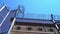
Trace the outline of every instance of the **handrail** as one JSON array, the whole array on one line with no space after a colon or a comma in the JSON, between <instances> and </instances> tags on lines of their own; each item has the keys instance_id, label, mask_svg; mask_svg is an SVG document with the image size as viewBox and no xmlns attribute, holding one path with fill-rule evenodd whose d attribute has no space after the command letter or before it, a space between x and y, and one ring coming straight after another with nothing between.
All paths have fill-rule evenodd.
<instances>
[{"instance_id":1,"label":"handrail","mask_svg":"<svg viewBox=\"0 0 60 34\"><path fill-rule=\"evenodd\" d=\"M5 4L1 9L0 7L0 12L8 5ZM0 15L1 16L3 17L1 14ZM1 23L0 26L1 28Z\"/></svg>"},{"instance_id":2,"label":"handrail","mask_svg":"<svg viewBox=\"0 0 60 34\"><path fill-rule=\"evenodd\" d=\"M14 26L16 19L16 17L19 11L17 10L16 14L15 15L10 28L8 32L8 34L10 34L11 31L13 26Z\"/></svg>"},{"instance_id":3,"label":"handrail","mask_svg":"<svg viewBox=\"0 0 60 34\"><path fill-rule=\"evenodd\" d=\"M10 10L5 17L1 23L0 26L1 27L4 22L10 13L12 11Z\"/></svg>"},{"instance_id":4,"label":"handrail","mask_svg":"<svg viewBox=\"0 0 60 34\"><path fill-rule=\"evenodd\" d=\"M8 5L5 4L1 9L0 7L0 12ZM4 17L0 14L0 15L2 18Z\"/></svg>"},{"instance_id":5,"label":"handrail","mask_svg":"<svg viewBox=\"0 0 60 34\"><path fill-rule=\"evenodd\" d=\"M8 5L5 4L0 10L0 12Z\"/></svg>"},{"instance_id":6,"label":"handrail","mask_svg":"<svg viewBox=\"0 0 60 34\"><path fill-rule=\"evenodd\" d=\"M8 16L11 12L11 10L9 10L9 11L3 19L1 23L0 24L0 29L2 25L7 18ZM2 11L7 5L4 5L0 10L1 13ZM3 17L1 14L0 15ZM4 32L5 32L5 31L4 30Z\"/></svg>"},{"instance_id":7,"label":"handrail","mask_svg":"<svg viewBox=\"0 0 60 34\"><path fill-rule=\"evenodd\" d=\"M8 34L10 34L12 28L15 22L16 18L13 19L15 20L13 20L10 28L8 32Z\"/></svg>"},{"instance_id":8,"label":"handrail","mask_svg":"<svg viewBox=\"0 0 60 34\"><path fill-rule=\"evenodd\" d=\"M13 26L14 26L16 19L17 16L19 11L20 11L20 6L19 4L18 8L15 13L14 18L12 22L11 26L7 34L10 34Z\"/></svg>"}]
</instances>

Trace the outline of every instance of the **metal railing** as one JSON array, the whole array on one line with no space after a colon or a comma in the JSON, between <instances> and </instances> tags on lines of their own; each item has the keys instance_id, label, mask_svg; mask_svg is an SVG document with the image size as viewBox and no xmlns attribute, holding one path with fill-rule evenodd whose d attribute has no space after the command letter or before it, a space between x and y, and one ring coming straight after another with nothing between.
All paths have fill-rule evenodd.
<instances>
[{"instance_id":1,"label":"metal railing","mask_svg":"<svg viewBox=\"0 0 60 34\"><path fill-rule=\"evenodd\" d=\"M8 34L10 34L11 31L13 26L14 26L14 24L16 20L16 15L13 20L10 28L8 32ZM18 10L16 13L17 16L18 12Z\"/></svg>"},{"instance_id":2,"label":"metal railing","mask_svg":"<svg viewBox=\"0 0 60 34\"><path fill-rule=\"evenodd\" d=\"M12 23L8 32L8 34L10 34L13 27L15 23L17 15L18 15L19 11L22 11L20 9L20 5L18 5L18 8L15 13ZM23 15L23 12L22 13Z\"/></svg>"},{"instance_id":3,"label":"metal railing","mask_svg":"<svg viewBox=\"0 0 60 34\"><path fill-rule=\"evenodd\" d=\"M11 26L8 27L10 27L7 34L11 34L10 33L14 24L19 11L20 11L23 9L20 10L20 6L19 5L17 10L16 8L16 14L15 12L14 18L12 22ZM8 10L7 14L4 16L1 14L0 15L3 19L0 24L0 29L2 26L3 24L11 12L11 10ZM0 10L1 13L7 6L6 3ZM0 32L1 33L5 32L4 30L3 32ZM23 13L23 12L22 11L22 13ZM1 31L1 29L0 30Z\"/></svg>"},{"instance_id":4,"label":"metal railing","mask_svg":"<svg viewBox=\"0 0 60 34\"><path fill-rule=\"evenodd\" d=\"M3 17L3 15L1 13L0 15L2 18L3 19L0 24L0 29L7 18L11 11L10 9L7 14ZM2 12L7 6L5 3L2 8L1 7L0 12ZM1 33L3 33L7 31L6 29L6 31L0 32ZM0 30L1 31L1 28Z\"/></svg>"},{"instance_id":5,"label":"metal railing","mask_svg":"<svg viewBox=\"0 0 60 34\"><path fill-rule=\"evenodd\" d=\"M27 18L38 19L44 19L51 20L51 14L34 14L30 13L26 13L25 12L24 17L21 18ZM54 20L60 20L60 15L54 15ZM20 14L17 15L19 15L18 18L20 18Z\"/></svg>"},{"instance_id":6,"label":"metal railing","mask_svg":"<svg viewBox=\"0 0 60 34\"><path fill-rule=\"evenodd\" d=\"M1 27L3 23L7 16L6 15L4 19L3 17L4 16L0 14L0 15L3 19L3 20L0 25L0 27ZM6 6L5 4L0 10L1 13L2 11Z\"/></svg>"}]
</instances>

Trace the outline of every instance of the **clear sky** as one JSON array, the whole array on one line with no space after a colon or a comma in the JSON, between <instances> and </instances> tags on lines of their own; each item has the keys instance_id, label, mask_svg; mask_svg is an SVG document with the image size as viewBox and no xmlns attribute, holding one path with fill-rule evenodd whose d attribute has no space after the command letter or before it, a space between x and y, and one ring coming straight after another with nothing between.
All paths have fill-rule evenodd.
<instances>
[{"instance_id":1,"label":"clear sky","mask_svg":"<svg viewBox=\"0 0 60 34\"><path fill-rule=\"evenodd\" d=\"M6 3L10 9L16 9L18 5L24 6L25 8L25 15L26 13L35 14L46 14L50 15L51 14L60 15L60 0L0 0L0 3Z\"/></svg>"}]
</instances>

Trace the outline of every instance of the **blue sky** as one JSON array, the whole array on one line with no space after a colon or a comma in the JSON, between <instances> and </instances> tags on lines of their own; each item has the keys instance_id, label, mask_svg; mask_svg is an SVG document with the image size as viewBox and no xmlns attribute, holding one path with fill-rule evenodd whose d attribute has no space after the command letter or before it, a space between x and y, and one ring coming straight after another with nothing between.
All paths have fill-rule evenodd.
<instances>
[{"instance_id":1,"label":"blue sky","mask_svg":"<svg viewBox=\"0 0 60 34\"><path fill-rule=\"evenodd\" d=\"M22 4L25 8L25 13L29 13L38 14L51 14L52 13L53 14L60 15L60 0L0 0L1 1L5 3L9 6L10 9L16 9L19 4L22 6Z\"/></svg>"}]
</instances>

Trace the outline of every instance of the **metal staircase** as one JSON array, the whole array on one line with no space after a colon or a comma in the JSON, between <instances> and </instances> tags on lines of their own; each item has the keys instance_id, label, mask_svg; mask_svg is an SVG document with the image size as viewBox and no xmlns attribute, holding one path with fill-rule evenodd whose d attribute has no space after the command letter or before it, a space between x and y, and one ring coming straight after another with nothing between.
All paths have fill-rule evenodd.
<instances>
[{"instance_id":1,"label":"metal staircase","mask_svg":"<svg viewBox=\"0 0 60 34\"><path fill-rule=\"evenodd\" d=\"M10 19L9 15L11 11L8 9L7 5L3 5L3 6L0 10L0 34L6 34L8 31L10 24L9 17Z\"/></svg>"},{"instance_id":2,"label":"metal staircase","mask_svg":"<svg viewBox=\"0 0 60 34\"><path fill-rule=\"evenodd\" d=\"M5 3L1 9L0 7L0 34L10 34L10 33L15 22L17 16L20 10L20 13L24 13L24 10L23 12L19 4L18 9L14 10L12 10L8 9L7 5ZM11 17L13 17L13 18L12 22L10 22ZM14 11L14 13L11 12Z\"/></svg>"}]
</instances>

